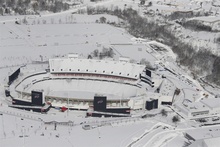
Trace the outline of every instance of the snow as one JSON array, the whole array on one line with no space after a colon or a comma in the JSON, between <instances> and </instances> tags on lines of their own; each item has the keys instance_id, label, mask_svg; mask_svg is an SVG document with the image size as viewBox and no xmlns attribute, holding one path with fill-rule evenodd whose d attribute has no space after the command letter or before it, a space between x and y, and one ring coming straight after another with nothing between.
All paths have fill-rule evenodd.
<instances>
[{"instance_id":1,"label":"snow","mask_svg":"<svg viewBox=\"0 0 220 147\"><path fill-rule=\"evenodd\" d=\"M208 106L208 107L213 109L218 108L220 107L220 99L216 98L210 98L212 99L208 98L210 99L205 99L201 100L201 102Z\"/></svg>"},{"instance_id":2,"label":"snow","mask_svg":"<svg viewBox=\"0 0 220 147\"><path fill-rule=\"evenodd\" d=\"M43 89L46 95L51 96L61 97L67 94L68 92L68 97L72 98L89 99L93 99L95 94L107 94L105 95L110 97L108 98L114 99L118 99L123 96L125 99L129 97L136 96L137 92L139 88L134 86L123 84L116 83L112 82L88 80L83 80L73 79L69 82L65 80L59 79L55 80L44 81L34 84L23 82L24 86L29 85L23 91L23 86L22 84L17 87L16 90L31 93L32 90L39 89ZM59 87L62 86L62 88Z\"/></svg>"},{"instance_id":3,"label":"snow","mask_svg":"<svg viewBox=\"0 0 220 147\"><path fill-rule=\"evenodd\" d=\"M207 146L217 147L219 143L219 140L220 138L219 137L215 138L205 139L204 142Z\"/></svg>"},{"instance_id":4,"label":"snow","mask_svg":"<svg viewBox=\"0 0 220 147\"><path fill-rule=\"evenodd\" d=\"M162 86L162 93L157 94L162 98L170 100L176 87L181 90L180 95L175 96L174 103L182 105L187 100L191 103L198 102L204 97L203 94L209 93L201 87L198 82L187 75L187 71L180 68L176 63L176 56L169 47L155 41L148 41L147 39L135 38L129 34L124 29L111 26L107 24L96 23L96 20L103 16L107 18L107 22L120 22L121 20L117 17L105 14L97 15L90 15L70 14L80 9L86 9L86 5L97 6L101 6L105 5L110 8L117 6L122 9L131 7L137 10L140 14L143 13L145 8L138 6L139 0L108 0L97 3L93 3L88 0L84 0L86 4L75 7L71 10L55 14L41 14L41 16L26 16L26 17L28 24L15 25L15 20L21 21L25 16L1 16L0 17L0 105L0 123L0 142L1 146L85 146L126 146L130 144L133 146L183 146L187 141L183 135L183 133L187 132L193 135L197 139L201 139L219 136L219 126L213 126L200 128L198 122L194 122L186 116L182 117L178 109L172 106L168 107L164 106L156 110L147 111L145 110L137 110L134 113L139 117L123 118L85 118L86 112L78 111L68 111L63 113L56 109L52 109L46 114L42 114L15 109L11 108L6 105L10 102L4 97L4 87L7 82L7 76L21 66L24 66L21 77L41 71L49 66L46 64L32 64L36 61L41 61L43 56L43 61L48 61L48 59L57 57L61 58L66 56L70 53L78 53L80 57L88 58L86 57L97 48L100 52L103 47L112 47L115 53L115 58L125 56L137 62L144 58L157 67L154 72L160 78L163 74L166 78L166 82ZM131 96L136 94L136 89L107 82L101 83L105 86L100 86L100 82L78 82L75 79L71 86L67 81L58 81L54 84L50 83L46 84L36 84L31 88L38 89L50 86L50 88L47 92L53 95L59 96L59 94L71 97L76 96L89 96L91 91L103 91L103 93L115 93L116 96ZM163 1L153 1L152 7L146 8L155 10L157 9L165 15L173 11L210 10L214 12L219 9L211 6L211 1L169 0ZM177 25L170 29L178 35L182 37L183 41L191 42L193 46L204 46L218 53L214 41L218 33L196 32L182 28L174 29ZM211 105L218 107L218 104L210 101L213 95L209 94L206 100ZM166 117L159 114L162 108L168 109L168 116ZM180 122L172 123L172 117L176 115L181 117ZM165 48L165 51L159 51L150 46L151 44ZM81 127L87 124L92 125L94 128L90 130L85 130ZM137 115L146 114L154 115L144 119ZM54 123L47 123L52 121L58 121L57 130L54 130ZM219 16L205 18L212 21ZM87 92L77 91L81 88L86 88ZM66 91L59 90L58 85L61 85ZM176 74L174 74L164 69L165 66ZM167 6L170 2L178 6ZM23 90L21 84L18 90ZM200 9L200 2L204 3ZM205 117L211 117L209 114ZM70 88L74 87L75 91ZM68 123L70 120L73 124ZM214 4L218 4L217 0ZM24 81L28 83L32 81ZM30 88L26 90L30 92ZM206 116L199 116L202 118ZM43 78L43 76L37 78Z\"/></svg>"},{"instance_id":5,"label":"snow","mask_svg":"<svg viewBox=\"0 0 220 147\"><path fill-rule=\"evenodd\" d=\"M113 146L118 146L122 145L128 141L132 138L139 135L143 130L150 129L154 123L150 122L144 122L133 119L128 119L125 121L118 119L111 122L112 126L101 127L99 128L95 128L91 130L83 130L81 125L77 125L77 120L79 121L80 119L74 117L75 121L74 126L63 126L58 124L56 131L53 124L45 124L40 121L34 121L27 117L34 115L29 112L26 118L19 119L18 115L14 116L6 115L5 113L1 116L1 120L4 120L4 124L4 128L8 128L8 126L14 126L10 129L5 130L6 136L5 134L5 139L1 140L1 145L20 146L24 145L27 146L60 146L61 144L65 146L88 146L88 144L91 146L110 146L115 145ZM21 113L23 111L13 111L17 114ZM12 132L17 126L17 132ZM110 144L106 144L106 142L111 142ZM56 120L58 118L52 118ZM93 120L87 120L88 122ZM119 133L121 135L115 135ZM64 121L66 119L61 119ZM9 124L5 122L10 122ZM3 126L2 123L0 126ZM23 139L23 135L25 136Z\"/></svg>"},{"instance_id":6,"label":"snow","mask_svg":"<svg viewBox=\"0 0 220 147\"><path fill-rule=\"evenodd\" d=\"M189 19L190 20L200 20L201 21L213 23L213 22L220 21L220 16L207 16L209 17L205 16L207 17L197 17Z\"/></svg>"},{"instance_id":7,"label":"snow","mask_svg":"<svg viewBox=\"0 0 220 147\"><path fill-rule=\"evenodd\" d=\"M187 130L186 133L196 140L207 139L212 138L219 137L219 130L220 132L219 126L217 126L213 127L201 128L196 129L196 132L195 129Z\"/></svg>"},{"instance_id":8,"label":"snow","mask_svg":"<svg viewBox=\"0 0 220 147\"><path fill-rule=\"evenodd\" d=\"M49 60L50 68L52 74L61 73L76 73L84 74L89 73L93 74L106 75L113 76L117 76L134 79L138 79L138 75L144 71L145 66L136 64L121 62L117 61L99 60L89 59L91 60L85 59L74 59L70 58L68 59L63 58L59 59L51 59Z\"/></svg>"}]
</instances>

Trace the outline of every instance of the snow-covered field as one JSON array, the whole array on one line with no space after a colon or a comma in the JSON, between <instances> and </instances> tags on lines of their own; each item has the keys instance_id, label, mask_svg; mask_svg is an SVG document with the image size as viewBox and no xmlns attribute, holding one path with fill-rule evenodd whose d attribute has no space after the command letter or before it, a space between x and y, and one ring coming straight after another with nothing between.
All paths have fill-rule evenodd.
<instances>
[{"instance_id":1,"label":"snow-covered field","mask_svg":"<svg viewBox=\"0 0 220 147\"><path fill-rule=\"evenodd\" d=\"M85 118L85 112L77 111L71 111L61 112L55 109L51 109L47 114L42 114L14 109L7 106L8 101L5 98L4 87L7 82L7 76L19 67L28 64L25 68L32 72L40 71L45 69L48 65L33 64L33 61L46 61L50 58L66 56L69 53L76 53L85 58L96 49L100 51L105 47L111 47L114 51L116 60L121 56L125 56L137 62L144 58L156 68L155 74L164 75L167 79L162 90L164 95L172 96L177 87L181 90L181 94L175 97L174 103L182 104L186 99L192 102L199 101L207 92L202 88L198 82L194 80L182 69L175 63L176 57L169 47L155 41L150 41L137 39L128 34L126 30L106 24L97 23L97 20L104 16L107 22L111 22L120 23L120 19L114 16L105 14L95 15L70 14L78 9L83 9L87 7L83 5L68 11L55 14L46 14L39 16L0 16L0 118L0 146L4 147L31 146L64 146L69 147L78 146L82 147L113 146L144 146L148 147L169 146L171 147L182 146L188 141L184 136L184 132L193 126L200 126L195 122L189 119L178 110L172 107L161 106L161 108L157 110L148 111L142 110L135 112L138 117L124 118ZM186 11L196 9L200 6L201 1L179 0L166 0L162 1L154 1L152 8L153 9L165 12L172 10L182 10ZM144 11L142 7L138 7L139 0L119 0L121 1L111 0L102 1L99 3L91 3L87 0L88 5L98 6L104 5L110 8L116 5L122 8L129 7L139 10L140 13ZM204 35L204 32L190 32L186 30L184 35L189 34L199 40L202 40L200 45L202 46L204 40L214 40L213 34ZM210 9L210 5L209 1L202 1L204 9ZM180 116L180 121L176 123L172 123L172 117L176 115ZM151 44L165 48L165 51L158 51L153 48ZM164 109L168 111L168 115L163 117L160 113L160 109ZM83 129L83 125L91 125L93 129L87 130ZM154 116L144 118L140 117L144 114L150 114ZM21 21L21 25L15 24L15 20ZM22 23L23 18L27 19L27 24ZM206 98L213 98L213 94L209 94ZM51 121L57 121L57 125L55 128L55 123ZM213 8L214 12L220 8ZM172 72L164 69L165 67L171 70ZM171 3L176 6L167 6Z\"/></svg>"}]
</instances>

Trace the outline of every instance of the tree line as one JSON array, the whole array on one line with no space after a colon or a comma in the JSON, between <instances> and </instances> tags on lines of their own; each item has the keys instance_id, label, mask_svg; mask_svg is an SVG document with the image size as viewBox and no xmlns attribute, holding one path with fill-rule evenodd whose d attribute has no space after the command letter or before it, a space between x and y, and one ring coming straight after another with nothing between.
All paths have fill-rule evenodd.
<instances>
[{"instance_id":1,"label":"tree line","mask_svg":"<svg viewBox=\"0 0 220 147\"><path fill-rule=\"evenodd\" d=\"M68 10L70 6L66 3L61 0L34 0L36 1L30 0L0 0L0 15L16 14L23 15L34 14L38 14L40 10L41 11L50 11L56 13L54 12L59 12L64 10Z\"/></svg>"},{"instance_id":2,"label":"tree line","mask_svg":"<svg viewBox=\"0 0 220 147\"><path fill-rule=\"evenodd\" d=\"M183 42L181 38L177 37L172 31L168 25L162 25L155 23L157 22L148 21L148 19L140 16L137 11L130 8L125 9L121 9L116 6L116 7L109 9L102 7L97 8L91 7L87 8L88 14L96 14L105 13L109 14L114 15L124 20L125 28L131 34L136 37L147 38L154 40L160 38L165 41L163 43L171 47L174 53L178 55L178 63L187 67L194 73L195 78L202 76L206 76L206 79L219 85L220 85L220 57L214 54L209 50L205 48L200 47L198 51L191 46L190 44ZM204 29L203 27L199 29Z\"/></svg>"},{"instance_id":3,"label":"tree line","mask_svg":"<svg viewBox=\"0 0 220 147\"><path fill-rule=\"evenodd\" d=\"M211 32L215 32L215 30L213 30L211 26L203 24L203 23L197 20L188 20L190 21L185 21L178 23L181 25L185 28L197 31L204 31Z\"/></svg>"}]
</instances>

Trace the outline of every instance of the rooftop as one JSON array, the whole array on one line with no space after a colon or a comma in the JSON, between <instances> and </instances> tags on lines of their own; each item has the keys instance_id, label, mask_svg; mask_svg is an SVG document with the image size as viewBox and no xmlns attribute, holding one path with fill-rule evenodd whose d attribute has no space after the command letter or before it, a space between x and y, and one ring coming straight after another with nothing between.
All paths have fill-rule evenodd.
<instances>
[{"instance_id":1,"label":"rooftop","mask_svg":"<svg viewBox=\"0 0 220 147\"><path fill-rule=\"evenodd\" d=\"M219 127L215 126L217 127L207 128L200 128L196 129L196 132L195 129L187 130L186 133L196 140L205 139L220 137L220 127Z\"/></svg>"},{"instance_id":2,"label":"rooftop","mask_svg":"<svg viewBox=\"0 0 220 147\"><path fill-rule=\"evenodd\" d=\"M220 99L218 98L210 98L208 99L209 98L201 100L202 103L211 108L216 108L220 107Z\"/></svg>"},{"instance_id":3,"label":"rooftop","mask_svg":"<svg viewBox=\"0 0 220 147\"><path fill-rule=\"evenodd\" d=\"M50 68L51 73L88 73L99 74L116 76L125 77L134 79L138 79L140 73L142 73L144 71L145 67L146 66L142 65L131 63L124 59L124 60L115 61L113 60L104 60L88 59L68 58L58 58L56 59L51 59L49 60Z\"/></svg>"}]
</instances>

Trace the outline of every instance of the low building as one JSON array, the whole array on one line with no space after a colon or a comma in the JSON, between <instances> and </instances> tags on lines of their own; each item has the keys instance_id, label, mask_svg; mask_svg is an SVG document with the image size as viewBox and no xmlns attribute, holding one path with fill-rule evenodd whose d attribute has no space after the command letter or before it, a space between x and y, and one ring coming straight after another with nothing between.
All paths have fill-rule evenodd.
<instances>
[{"instance_id":1,"label":"low building","mask_svg":"<svg viewBox=\"0 0 220 147\"><path fill-rule=\"evenodd\" d=\"M187 132L185 132L185 136L191 143L192 141L192 144L188 146L191 147L218 147L220 142L220 127L216 126L213 127L203 128L194 129L185 131Z\"/></svg>"},{"instance_id":2,"label":"low building","mask_svg":"<svg viewBox=\"0 0 220 147\"><path fill-rule=\"evenodd\" d=\"M216 113L220 113L220 98L203 98L205 99L201 100L201 104L202 103L207 106L210 110L210 113L214 113L212 114Z\"/></svg>"},{"instance_id":3,"label":"low building","mask_svg":"<svg viewBox=\"0 0 220 147\"><path fill-rule=\"evenodd\" d=\"M193 117L201 115L206 115L210 113L210 109L204 104L201 102L192 102L194 103L181 104L183 103L175 104L175 107L183 114L189 117Z\"/></svg>"}]
</instances>

